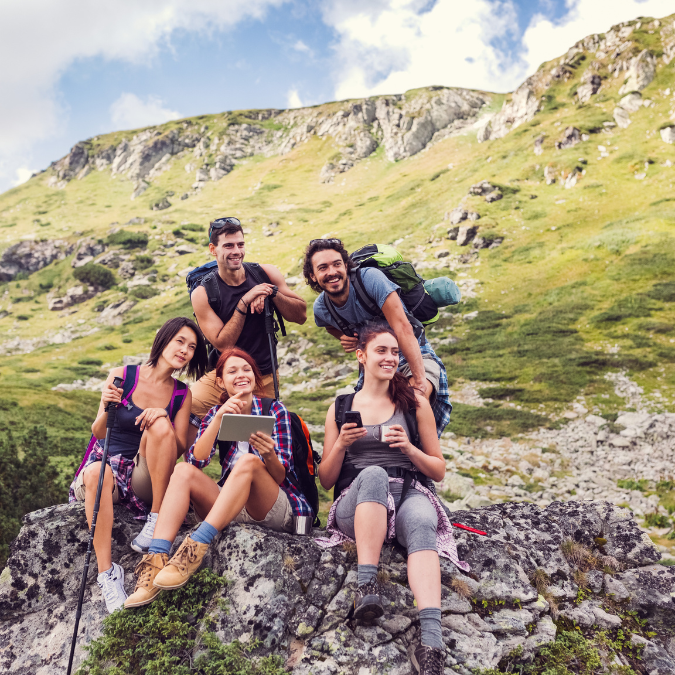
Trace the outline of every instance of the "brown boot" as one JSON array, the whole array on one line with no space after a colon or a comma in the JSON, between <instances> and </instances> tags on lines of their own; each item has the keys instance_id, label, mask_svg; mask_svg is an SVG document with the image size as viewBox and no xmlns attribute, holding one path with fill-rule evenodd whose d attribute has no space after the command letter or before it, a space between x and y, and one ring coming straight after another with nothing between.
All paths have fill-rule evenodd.
<instances>
[{"instance_id":1,"label":"brown boot","mask_svg":"<svg viewBox=\"0 0 675 675\"><path fill-rule=\"evenodd\" d=\"M185 539L174 555L167 564L154 579L154 586L160 589L174 589L179 588L185 585L194 572L198 570L204 557L210 545L194 541L188 535Z\"/></svg>"},{"instance_id":2,"label":"brown boot","mask_svg":"<svg viewBox=\"0 0 675 675\"><path fill-rule=\"evenodd\" d=\"M149 554L144 555L134 571L137 579L134 593L128 597L124 604L125 608L138 607L146 605L153 601L159 593L160 589L153 586L153 582L158 573L168 564L168 554L162 553Z\"/></svg>"}]
</instances>

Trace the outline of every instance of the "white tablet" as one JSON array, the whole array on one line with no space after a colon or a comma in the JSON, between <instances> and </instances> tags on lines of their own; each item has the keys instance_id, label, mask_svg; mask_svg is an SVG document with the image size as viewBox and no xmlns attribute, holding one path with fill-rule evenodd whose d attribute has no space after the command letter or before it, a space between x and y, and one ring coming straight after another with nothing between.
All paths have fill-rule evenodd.
<instances>
[{"instance_id":1,"label":"white tablet","mask_svg":"<svg viewBox=\"0 0 675 675\"><path fill-rule=\"evenodd\" d=\"M272 437L274 427L275 417L271 416L234 414L223 414L218 436L218 441L241 441L248 442L251 435L257 432L262 432Z\"/></svg>"}]
</instances>

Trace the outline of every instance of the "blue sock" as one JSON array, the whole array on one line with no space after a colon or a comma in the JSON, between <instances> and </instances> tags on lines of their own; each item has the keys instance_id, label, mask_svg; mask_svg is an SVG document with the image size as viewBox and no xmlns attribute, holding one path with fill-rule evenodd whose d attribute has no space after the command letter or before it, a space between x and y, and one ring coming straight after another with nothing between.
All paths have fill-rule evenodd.
<instances>
[{"instance_id":1,"label":"blue sock","mask_svg":"<svg viewBox=\"0 0 675 675\"><path fill-rule=\"evenodd\" d=\"M199 528L189 536L194 541L205 544L210 544L214 537L218 534L218 530L205 521L199 525Z\"/></svg>"},{"instance_id":2,"label":"blue sock","mask_svg":"<svg viewBox=\"0 0 675 675\"><path fill-rule=\"evenodd\" d=\"M155 539L153 538L150 544L148 551L149 554L164 553L168 555L170 553L172 542L164 539Z\"/></svg>"},{"instance_id":3,"label":"blue sock","mask_svg":"<svg viewBox=\"0 0 675 675\"><path fill-rule=\"evenodd\" d=\"M435 608L429 607L419 611L420 624L421 630L421 644L425 646L443 650L441 624L441 612L440 608Z\"/></svg>"}]
</instances>

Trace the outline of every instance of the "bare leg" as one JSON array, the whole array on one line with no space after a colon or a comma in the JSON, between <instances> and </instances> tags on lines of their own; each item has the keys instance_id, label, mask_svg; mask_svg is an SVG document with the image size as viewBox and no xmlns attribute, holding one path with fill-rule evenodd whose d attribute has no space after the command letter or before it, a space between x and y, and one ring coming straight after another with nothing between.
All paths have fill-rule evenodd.
<instances>
[{"instance_id":1,"label":"bare leg","mask_svg":"<svg viewBox=\"0 0 675 675\"><path fill-rule=\"evenodd\" d=\"M252 454L247 454L240 458L235 465L205 521L220 531L230 523L245 505L249 514L256 520L263 520L274 504L278 496L279 487L267 470L262 461Z\"/></svg>"},{"instance_id":2,"label":"bare leg","mask_svg":"<svg viewBox=\"0 0 675 675\"><path fill-rule=\"evenodd\" d=\"M378 565L382 546L386 536L387 526L387 508L381 504L374 502L362 502L355 508L354 527L357 550L358 564L367 564Z\"/></svg>"},{"instance_id":3,"label":"bare leg","mask_svg":"<svg viewBox=\"0 0 675 675\"><path fill-rule=\"evenodd\" d=\"M417 602L417 606L420 610L429 607L441 607L441 577L438 553L433 550L422 550L408 555L408 578L410 587Z\"/></svg>"},{"instance_id":4,"label":"bare leg","mask_svg":"<svg viewBox=\"0 0 675 675\"><path fill-rule=\"evenodd\" d=\"M112 566L111 553L111 537L114 518L112 495L114 484L114 478L110 467L106 465L93 545L95 549L99 573L109 570ZM101 461L90 464L84 471L85 499L85 510L88 524L90 528L93 514L96 494L101 467Z\"/></svg>"},{"instance_id":5,"label":"bare leg","mask_svg":"<svg viewBox=\"0 0 675 675\"><path fill-rule=\"evenodd\" d=\"M179 463L172 474L154 531L154 538L173 541L189 509L190 502L192 501L198 514L203 517L208 513L219 495L218 486L214 481L193 465L185 463Z\"/></svg>"},{"instance_id":6,"label":"bare leg","mask_svg":"<svg viewBox=\"0 0 675 675\"><path fill-rule=\"evenodd\" d=\"M158 513L165 495L171 475L176 464L177 447L173 428L168 418L160 418L155 421L150 428L144 431L138 453L146 457L152 484L152 499L151 512Z\"/></svg>"}]
</instances>

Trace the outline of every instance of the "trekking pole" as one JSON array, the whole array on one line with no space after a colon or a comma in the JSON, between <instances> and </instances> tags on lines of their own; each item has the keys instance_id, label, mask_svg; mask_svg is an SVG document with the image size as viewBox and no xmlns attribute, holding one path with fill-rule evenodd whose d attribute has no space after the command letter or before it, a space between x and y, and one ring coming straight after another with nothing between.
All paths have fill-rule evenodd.
<instances>
[{"instance_id":1,"label":"trekking pole","mask_svg":"<svg viewBox=\"0 0 675 675\"><path fill-rule=\"evenodd\" d=\"M272 366L272 372L274 387L275 399L279 399L279 388L277 378L277 368L276 351L274 341L274 336L275 332L274 327L274 318L271 299L270 296L266 297L264 302L265 314L265 329L268 336Z\"/></svg>"},{"instance_id":2,"label":"trekking pole","mask_svg":"<svg viewBox=\"0 0 675 675\"><path fill-rule=\"evenodd\" d=\"M105 409L108 415L107 417L106 432L103 451L101 459L101 466L92 516L89 539L81 581L76 615L75 626L72 639L68 666L67 671L67 675L71 675L72 664L73 660L82 608L83 600L89 568L98 512L99 508L105 472L111 430L114 425L117 411L117 405L110 402ZM122 378L115 377L112 384L118 389L123 382Z\"/></svg>"}]
</instances>

